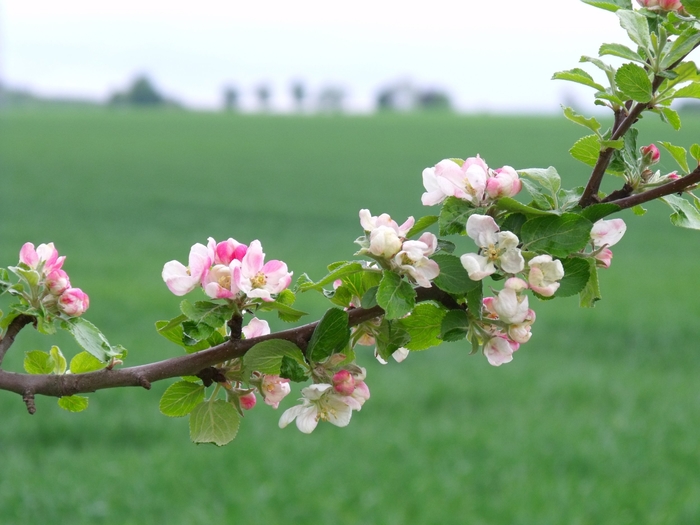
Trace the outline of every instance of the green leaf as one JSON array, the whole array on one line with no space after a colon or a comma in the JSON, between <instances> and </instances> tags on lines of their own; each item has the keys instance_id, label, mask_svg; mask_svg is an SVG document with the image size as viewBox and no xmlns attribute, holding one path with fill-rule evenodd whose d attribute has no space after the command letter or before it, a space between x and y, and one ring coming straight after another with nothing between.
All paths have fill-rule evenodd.
<instances>
[{"instance_id":1,"label":"green leaf","mask_svg":"<svg viewBox=\"0 0 700 525\"><path fill-rule=\"evenodd\" d=\"M696 207L685 199L676 195L668 195L660 199L675 211L670 217L672 224L676 226L691 229L700 230L700 213Z\"/></svg>"},{"instance_id":2,"label":"green leaf","mask_svg":"<svg viewBox=\"0 0 700 525\"><path fill-rule=\"evenodd\" d=\"M681 120L679 114L674 109L664 107L660 107L658 110L659 114L664 122L666 122L672 126L677 132L681 127Z\"/></svg>"},{"instance_id":3,"label":"green leaf","mask_svg":"<svg viewBox=\"0 0 700 525\"><path fill-rule=\"evenodd\" d=\"M260 311L265 311L276 310L280 319L286 322L294 322L308 314L278 301L268 301L261 304L259 308Z\"/></svg>"},{"instance_id":4,"label":"green leaf","mask_svg":"<svg viewBox=\"0 0 700 525\"><path fill-rule=\"evenodd\" d=\"M308 378L308 371L296 361L288 356L283 356L280 368L280 377L288 379L294 382L305 382Z\"/></svg>"},{"instance_id":5,"label":"green leaf","mask_svg":"<svg viewBox=\"0 0 700 525\"><path fill-rule=\"evenodd\" d=\"M579 293L583 290L590 279L590 264L587 259L574 257L572 258L561 259L565 274L563 278L560 282L560 286L555 293L555 297L567 297L575 295Z\"/></svg>"},{"instance_id":6,"label":"green leaf","mask_svg":"<svg viewBox=\"0 0 700 525\"><path fill-rule=\"evenodd\" d=\"M614 140L600 140L599 142L601 149L606 149L611 148L617 150L621 150L625 144L623 139L618 139Z\"/></svg>"},{"instance_id":7,"label":"green leaf","mask_svg":"<svg viewBox=\"0 0 700 525\"><path fill-rule=\"evenodd\" d=\"M698 144L693 144L690 148L690 154L694 160L695 159L699 164L700 162L700 145Z\"/></svg>"},{"instance_id":8,"label":"green leaf","mask_svg":"<svg viewBox=\"0 0 700 525\"><path fill-rule=\"evenodd\" d=\"M283 357L287 356L301 364L305 363L303 354L299 348L292 342L280 339L270 339L261 342L253 346L243 357L243 363L246 370L250 372L254 371L258 371L264 374L275 375L279 374Z\"/></svg>"},{"instance_id":9,"label":"green leaf","mask_svg":"<svg viewBox=\"0 0 700 525\"><path fill-rule=\"evenodd\" d=\"M377 286L371 288L362 296L361 301L361 308L368 309L372 308L378 304L376 298L377 292L379 287Z\"/></svg>"},{"instance_id":10,"label":"green leaf","mask_svg":"<svg viewBox=\"0 0 700 525\"><path fill-rule=\"evenodd\" d=\"M440 236L456 234L464 235L466 230L466 222L469 216L476 213L482 213L486 210L482 208L476 208L466 201L452 197L448 197L444 202L441 209L439 217L439 232Z\"/></svg>"},{"instance_id":11,"label":"green leaf","mask_svg":"<svg viewBox=\"0 0 700 525\"><path fill-rule=\"evenodd\" d=\"M63 396L58 399L58 405L63 409L75 413L80 412L88 408L88 403L89 401L87 397L74 395L72 396Z\"/></svg>"},{"instance_id":12,"label":"green leaf","mask_svg":"<svg viewBox=\"0 0 700 525\"><path fill-rule=\"evenodd\" d=\"M410 315L398 321L399 326L406 330L410 336L410 341L404 346L411 351L424 350L442 343L440 338L442 321L447 311L443 308L431 303L421 303L416 306Z\"/></svg>"},{"instance_id":13,"label":"green leaf","mask_svg":"<svg viewBox=\"0 0 700 525\"><path fill-rule=\"evenodd\" d=\"M533 201L528 206L548 212L554 211L556 207L553 197L543 192L543 190L540 185L526 178L522 177L520 180L527 191L532 197Z\"/></svg>"},{"instance_id":14,"label":"green leaf","mask_svg":"<svg viewBox=\"0 0 700 525\"><path fill-rule=\"evenodd\" d=\"M106 364L96 358L91 354L87 352L80 352L71 359L69 368L72 374L76 374L85 373L98 370L105 368Z\"/></svg>"},{"instance_id":15,"label":"green leaf","mask_svg":"<svg viewBox=\"0 0 700 525\"><path fill-rule=\"evenodd\" d=\"M457 341L465 338L469 330L469 320L467 314L464 310L449 310L443 319L441 329L441 338L445 341Z\"/></svg>"},{"instance_id":16,"label":"green leaf","mask_svg":"<svg viewBox=\"0 0 700 525\"><path fill-rule=\"evenodd\" d=\"M187 319L183 314L170 321L161 320L155 323L156 329L158 333L170 341L184 348L189 353L191 353L206 349L210 346L206 340L200 341L193 345L189 345L185 342L185 338L183 329L182 322Z\"/></svg>"},{"instance_id":17,"label":"green leaf","mask_svg":"<svg viewBox=\"0 0 700 525\"><path fill-rule=\"evenodd\" d=\"M524 224L521 231L521 240L527 249L539 253L547 253L557 257L565 257L584 248L590 240L590 232L593 225L589 220L582 216L574 213L566 213L559 216L550 216L531 219Z\"/></svg>"},{"instance_id":18,"label":"green leaf","mask_svg":"<svg viewBox=\"0 0 700 525\"><path fill-rule=\"evenodd\" d=\"M349 319L347 312L336 308L330 308L324 315L316 327L309 342L307 353L311 361L318 362L335 353L342 352L348 343L350 338Z\"/></svg>"},{"instance_id":19,"label":"green leaf","mask_svg":"<svg viewBox=\"0 0 700 525\"><path fill-rule=\"evenodd\" d=\"M440 274L432 281L436 286L442 290L448 293L461 295L477 288L481 285L480 281L474 281L470 279L468 274L461 262L459 257L447 254L437 254L431 257L440 266Z\"/></svg>"},{"instance_id":20,"label":"green leaf","mask_svg":"<svg viewBox=\"0 0 700 525\"><path fill-rule=\"evenodd\" d=\"M673 98L700 98L700 84L696 83L692 83L683 87L679 89L673 94Z\"/></svg>"},{"instance_id":21,"label":"green leaf","mask_svg":"<svg viewBox=\"0 0 700 525\"><path fill-rule=\"evenodd\" d=\"M192 346L196 345L212 336L216 329L208 324L194 321L186 321L182 323L183 335L183 341L185 345Z\"/></svg>"},{"instance_id":22,"label":"green leaf","mask_svg":"<svg viewBox=\"0 0 700 525\"><path fill-rule=\"evenodd\" d=\"M598 8L613 12L615 12L621 9L632 9L631 0L582 0L582 2Z\"/></svg>"},{"instance_id":23,"label":"green leaf","mask_svg":"<svg viewBox=\"0 0 700 525\"><path fill-rule=\"evenodd\" d=\"M514 199L507 197L502 197L495 202L496 206L500 209L513 212L518 212L529 218L535 216L540 216L553 214L551 211L540 210L540 209L525 205Z\"/></svg>"},{"instance_id":24,"label":"green leaf","mask_svg":"<svg viewBox=\"0 0 700 525\"><path fill-rule=\"evenodd\" d=\"M561 178L557 171L554 167L551 166L546 169L534 168L519 170L518 173L520 176L528 178L536 182L553 195L557 193L561 187Z\"/></svg>"},{"instance_id":25,"label":"green leaf","mask_svg":"<svg viewBox=\"0 0 700 525\"><path fill-rule=\"evenodd\" d=\"M384 271L376 296L377 303L384 309L386 318L390 320L400 318L407 314L414 308L416 293L412 286L398 275L389 271ZM453 257L444 254L439 257ZM437 279L433 281L437 283Z\"/></svg>"},{"instance_id":26,"label":"green leaf","mask_svg":"<svg viewBox=\"0 0 700 525\"><path fill-rule=\"evenodd\" d=\"M85 319L80 317L74 317L62 322L62 328L70 332L80 346L99 360L107 362L110 357L122 357L122 351L117 347L112 347L109 343L106 338L97 327Z\"/></svg>"},{"instance_id":27,"label":"green leaf","mask_svg":"<svg viewBox=\"0 0 700 525\"><path fill-rule=\"evenodd\" d=\"M627 32L631 40L648 52L652 49L649 26L647 18L639 12L631 10L624 9L617 11L617 15L620 20L620 24Z\"/></svg>"},{"instance_id":28,"label":"green leaf","mask_svg":"<svg viewBox=\"0 0 700 525\"><path fill-rule=\"evenodd\" d=\"M180 305L181 312L191 320L198 324L204 323L210 327L216 329L222 326L231 318L234 313L233 307L227 303L216 303L209 301L197 301L192 304L187 300L183 300Z\"/></svg>"},{"instance_id":29,"label":"green leaf","mask_svg":"<svg viewBox=\"0 0 700 525\"><path fill-rule=\"evenodd\" d=\"M653 94L653 89L651 81L645 69L635 64L629 63L621 66L618 70L615 76L615 81L618 87L626 96L635 101L645 103L651 101Z\"/></svg>"},{"instance_id":30,"label":"green leaf","mask_svg":"<svg viewBox=\"0 0 700 525\"><path fill-rule=\"evenodd\" d=\"M564 110L564 114L566 118L573 122L583 126L589 129L597 134L599 129L600 129L601 125L594 117L587 118L581 115L571 108L562 106Z\"/></svg>"},{"instance_id":31,"label":"green leaf","mask_svg":"<svg viewBox=\"0 0 700 525\"><path fill-rule=\"evenodd\" d=\"M646 209L640 205L637 205L631 208L631 209L635 216L642 216L646 213Z\"/></svg>"},{"instance_id":32,"label":"green leaf","mask_svg":"<svg viewBox=\"0 0 700 525\"><path fill-rule=\"evenodd\" d=\"M480 286L471 291L467 293L467 304L469 311L474 318L480 319L482 318L483 296L483 285L480 281Z\"/></svg>"},{"instance_id":33,"label":"green leaf","mask_svg":"<svg viewBox=\"0 0 700 525\"><path fill-rule=\"evenodd\" d=\"M620 211L620 207L618 205L609 203L600 203L589 206L581 211L581 215L593 223L603 218L619 211Z\"/></svg>"},{"instance_id":34,"label":"green leaf","mask_svg":"<svg viewBox=\"0 0 700 525\"><path fill-rule=\"evenodd\" d=\"M700 18L700 0L683 0L682 4L686 11L691 15L697 18Z\"/></svg>"},{"instance_id":35,"label":"green leaf","mask_svg":"<svg viewBox=\"0 0 700 525\"><path fill-rule=\"evenodd\" d=\"M185 381L179 381L169 386L165 391L160 399L159 408L162 414L171 417L183 417L190 413L199 404L203 401L205 392L205 386L201 384Z\"/></svg>"},{"instance_id":36,"label":"green leaf","mask_svg":"<svg viewBox=\"0 0 700 525\"><path fill-rule=\"evenodd\" d=\"M671 46L667 53L663 55L660 65L661 69L667 69L690 53L700 42L700 32L693 27L690 27L678 36Z\"/></svg>"},{"instance_id":37,"label":"green leaf","mask_svg":"<svg viewBox=\"0 0 700 525\"><path fill-rule=\"evenodd\" d=\"M588 135L578 140L568 152L576 159L592 167L597 163L600 153L600 143L598 137L595 135Z\"/></svg>"},{"instance_id":38,"label":"green leaf","mask_svg":"<svg viewBox=\"0 0 700 525\"><path fill-rule=\"evenodd\" d=\"M575 68L570 70L558 72L553 75L552 80L557 79L569 81L592 87L600 91L605 91L605 87L596 82L590 74L581 68Z\"/></svg>"},{"instance_id":39,"label":"green leaf","mask_svg":"<svg viewBox=\"0 0 700 525\"><path fill-rule=\"evenodd\" d=\"M67 369L67 362L64 356L60 350L57 346L52 346L49 353L53 362L53 374L60 375L64 374Z\"/></svg>"},{"instance_id":40,"label":"green leaf","mask_svg":"<svg viewBox=\"0 0 700 525\"><path fill-rule=\"evenodd\" d=\"M590 276L586 285L579 295L580 306L586 308L590 308L594 307L596 302L601 299L601 296L599 286L598 275L595 260L593 259L588 259L590 271Z\"/></svg>"},{"instance_id":41,"label":"green leaf","mask_svg":"<svg viewBox=\"0 0 700 525\"><path fill-rule=\"evenodd\" d=\"M602 44L599 50L599 56L610 55L645 64L646 62L639 54L628 47L621 44L611 43L613 44Z\"/></svg>"},{"instance_id":42,"label":"green leaf","mask_svg":"<svg viewBox=\"0 0 700 525\"><path fill-rule=\"evenodd\" d=\"M659 143L667 150L682 169L687 173L690 171L687 161L687 154L685 148L678 146L673 145L669 142L660 141Z\"/></svg>"},{"instance_id":43,"label":"green leaf","mask_svg":"<svg viewBox=\"0 0 700 525\"><path fill-rule=\"evenodd\" d=\"M438 216L431 215L422 217L417 220L412 228L406 233L406 238L409 238L419 233L428 228L437 222L438 222L439 218Z\"/></svg>"},{"instance_id":44,"label":"green leaf","mask_svg":"<svg viewBox=\"0 0 700 525\"><path fill-rule=\"evenodd\" d=\"M325 286L332 283L336 280L352 274L363 271L364 268L360 262L354 261L344 261L337 266L334 266L334 269L327 275L317 282L310 282L302 284L298 287L300 291L304 292L311 289L320 290Z\"/></svg>"},{"instance_id":45,"label":"green leaf","mask_svg":"<svg viewBox=\"0 0 700 525\"><path fill-rule=\"evenodd\" d=\"M395 351L404 346L410 341L410 336L406 330L396 321L388 320L385 316L375 333L376 349L377 354L383 359L387 361Z\"/></svg>"},{"instance_id":46,"label":"green leaf","mask_svg":"<svg viewBox=\"0 0 700 525\"><path fill-rule=\"evenodd\" d=\"M190 438L195 443L212 443L218 446L222 446L233 440L236 436L240 423L240 417L237 411L233 405L223 400L219 399L212 402L206 401L201 403L195 407L190 414L189 424L190 428Z\"/></svg>"},{"instance_id":47,"label":"green leaf","mask_svg":"<svg viewBox=\"0 0 700 525\"><path fill-rule=\"evenodd\" d=\"M585 187L579 186L569 189L563 189L558 192L557 196L558 198L559 210L563 212L571 209L577 207Z\"/></svg>"},{"instance_id":48,"label":"green leaf","mask_svg":"<svg viewBox=\"0 0 700 525\"><path fill-rule=\"evenodd\" d=\"M53 373L54 367L54 362L49 353L37 350L26 352L23 364L25 371L30 374L49 374Z\"/></svg>"}]
</instances>

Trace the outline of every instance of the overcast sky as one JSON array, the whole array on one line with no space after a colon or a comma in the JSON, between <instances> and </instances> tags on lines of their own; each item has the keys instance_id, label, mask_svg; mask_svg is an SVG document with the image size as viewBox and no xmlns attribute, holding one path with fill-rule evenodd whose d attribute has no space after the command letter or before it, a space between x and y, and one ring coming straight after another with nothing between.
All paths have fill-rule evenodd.
<instances>
[{"instance_id":1,"label":"overcast sky","mask_svg":"<svg viewBox=\"0 0 700 525\"><path fill-rule=\"evenodd\" d=\"M311 94L330 84L346 90L348 105L357 110L371 110L378 87L406 80L419 87L444 89L451 94L457 107L465 111L556 111L568 93L584 102L590 90L579 90L567 82L550 80L553 72L576 67L580 55L596 55L601 42L627 41L615 15L572 0L433 0L413 3L393 0L354 0L350 2L331 2L327 0L120 0L112 3L92 0L0 0L0 82L48 95L79 96L104 101L113 90L124 88L135 75L146 72L163 92L196 108L218 108L221 104L224 85L237 85L245 105L252 105L254 88L262 82L272 85L274 106L282 110L290 105L289 86L296 78L305 82Z\"/></svg>"}]
</instances>

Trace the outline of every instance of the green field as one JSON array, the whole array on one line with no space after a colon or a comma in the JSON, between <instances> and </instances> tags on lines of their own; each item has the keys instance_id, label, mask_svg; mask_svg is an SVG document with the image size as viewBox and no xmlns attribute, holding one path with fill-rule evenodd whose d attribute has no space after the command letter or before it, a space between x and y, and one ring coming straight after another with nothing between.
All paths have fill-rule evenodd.
<instances>
[{"instance_id":1,"label":"green field","mask_svg":"<svg viewBox=\"0 0 700 525\"><path fill-rule=\"evenodd\" d=\"M360 363L367 367L372 398L344 430L324 424L310 435L276 427L280 411L294 404L297 391L276 412L260 403L243 421L237 440L225 448L190 444L186 419L170 419L158 414L159 395L169 382L154 385L153 391L125 389L92 393L88 411L73 415L58 409L55 399L38 399L38 414L29 416L17 395L0 392L0 521L3 525L104 524L314 523L560 525L688 524L700 522L700 334L697 259L700 254L700 233L672 228L665 208L652 205L643 218L622 214L630 226L602 280L604 300L593 310L579 310L576 298L534 304L537 314L533 337L506 367L492 368L482 356L469 356L466 344L445 345L382 368L367 352ZM181 350L154 333L153 322L176 316L179 303L159 278L164 261L185 260L192 243L231 237L246 243L260 238L268 258L283 259L297 275L322 276L326 264L351 257L360 233L358 209L390 213L397 219L430 212L420 205L422 169L444 158L482 155L492 168L508 164L518 168L556 166L569 187L583 182L587 172L566 151L586 131L561 118L428 115L383 115L372 117L276 117L173 112L21 112L0 114L0 266L14 265L23 242L56 242L72 282L90 294L91 305L86 317L100 326L112 342L129 348L128 365L179 355ZM688 116L679 134L648 118L641 136L689 145L700 140L700 118ZM4 361L9 368L20 369L24 350L47 350L54 341L26 330ZM318 315L324 305L313 297L300 297L300 306ZM69 356L77 349L62 336L57 341ZM674 169L664 154L661 166Z\"/></svg>"}]
</instances>

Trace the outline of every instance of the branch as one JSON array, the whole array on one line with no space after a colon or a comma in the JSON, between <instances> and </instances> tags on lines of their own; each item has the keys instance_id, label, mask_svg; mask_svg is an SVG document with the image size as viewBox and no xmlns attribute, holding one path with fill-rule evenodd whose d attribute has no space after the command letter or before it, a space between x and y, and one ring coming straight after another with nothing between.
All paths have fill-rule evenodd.
<instances>
[{"instance_id":1,"label":"branch","mask_svg":"<svg viewBox=\"0 0 700 525\"><path fill-rule=\"evenodd\" d=\"M33 316L22 314L13 319L7 329L6 333L0 340L0 364L1 364L7 351L8 351L17 335L26 325L36 322L36 320Z\"/></svg>"},{"instance_id":2,"label":"branch","mask_svg":"<svg viewBox=\"0 0 700 525\"><path fill-rule=\"evenodd\" d=\"M605 201L620 206L621 209L626 209L668 195L676 193L681 193L690 186L700 182L700 165L694 171L684 177L665 184L644 192L615 200Z\"/></svg>"},{"instance_id":3,"label":"branch","mask_svg":"<svg viewBox=\"0 0 700 525\"><path fill-rule=\"evenodd\" d=\"M206 350L149 364L119 369L106 369L80 374L50 375L33 375L0 370L0 389L14 392L22 396L32 414L34 395L61 397L116 387L139 386L149 390L153 382L170 378L197 374L204 369L244 355L254 346L263 341L273 339L283 339L305 347L319 322L319 320L302 326L259 337L248 339L232 339ZM422 287L417 290L417 301L434 300L443 303L449 308L461 307L450 295L435 287L427 289ZM367 309L356 308L349 311L349 326L354 326L383 315L384 311L380 306ZM11 341L6 343L10 335L14 338L21 328L33 320L32 316L24 316L30 319L23 321L14 320L10 327L16 326L11 335L9 328L7 334L0 342L0 348L11 346Z\"/></svg>"}]
</instances>

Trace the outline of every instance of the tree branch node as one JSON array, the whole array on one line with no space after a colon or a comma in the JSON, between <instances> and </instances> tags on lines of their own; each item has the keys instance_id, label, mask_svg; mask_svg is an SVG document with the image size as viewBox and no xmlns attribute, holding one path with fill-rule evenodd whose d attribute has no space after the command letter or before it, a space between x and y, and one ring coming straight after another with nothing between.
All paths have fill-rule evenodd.
<instances>
[{"instance_id":1,"label":"tree branch node","mask_svg":"<svg viewBox=\"0 0 700 525\"><path fill-rule=\"evenodd\" d=\"M22 399L26 406L29 414L32 415L36 413L36 409L34 393L31 391L27 391L23 394Z\"/></svg>"}]
</instances>

